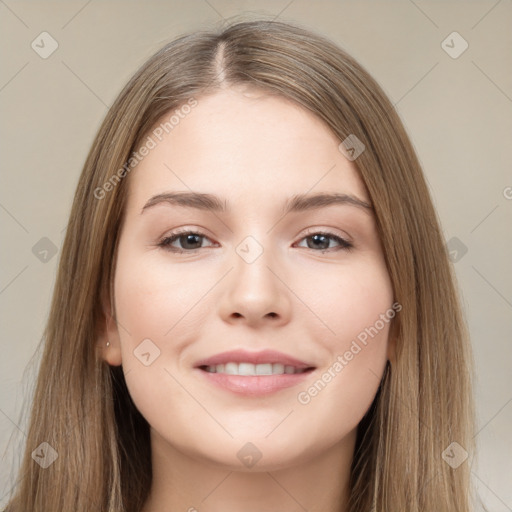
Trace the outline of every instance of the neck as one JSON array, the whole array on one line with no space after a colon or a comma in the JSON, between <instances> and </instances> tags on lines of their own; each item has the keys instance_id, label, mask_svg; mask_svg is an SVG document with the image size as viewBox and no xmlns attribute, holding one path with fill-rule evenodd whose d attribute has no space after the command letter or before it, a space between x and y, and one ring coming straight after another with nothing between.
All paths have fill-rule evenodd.
<instances>
[{"instance_id":1,"label":"neck","mask_svg":"<svg viewBox=\"0 0 512 512\"><path fill-rule=\"evenodd\" d=\"M153 472L152 484L149 496L141 512L242 512L300 511L317 512L347 512L350 471L355 446L356 430L347 435L336 445L328 447L312 456L303 455L287 466L275 464L260 465L263 459L250 469L242 471L216 463L211 460L179 451L151 429L152 464Z\"/></svg>"}]
</instances>

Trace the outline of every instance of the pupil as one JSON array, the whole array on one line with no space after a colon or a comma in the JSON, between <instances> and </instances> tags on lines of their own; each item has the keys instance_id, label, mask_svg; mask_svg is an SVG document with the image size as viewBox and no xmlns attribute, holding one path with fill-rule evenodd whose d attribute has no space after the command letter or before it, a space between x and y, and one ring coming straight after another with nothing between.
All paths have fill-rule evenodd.
<instances>
[{"instance_id":1,"label":"pupil","mask_svg":"<svg viewBox=\"0 0 512 512\"><path fill-rule=\"evenodd\" d=\"M199 235L196 235L190 234L188 235L184 235L182 238L182 242L184 237L185 241L186 240L185 244L183 244L184 247L189 248L192 248L190 247L187 247L187 245L190 241L191 242L193 246L194 243L198 244L197 240L199 237ZM196 248L197 247L191 247L194 248ZM196 239L195 241L193 240Z\"/></svg>"},{"instance_id":2,"label":"pupil","mask_svg":"<svg viewBox=\"0 0 512 512\"><path fill-rule=\"evenodd\" d=\"M329 242L327 238L323 235L314 235L311 237L314 241L318 241L320 239L318 238L323 238L324 240L323 244L320 245L323 245L322 249L327 249L329 245ZM318 245L314 246L318 248Z\"/></svg>"}]
</instances>

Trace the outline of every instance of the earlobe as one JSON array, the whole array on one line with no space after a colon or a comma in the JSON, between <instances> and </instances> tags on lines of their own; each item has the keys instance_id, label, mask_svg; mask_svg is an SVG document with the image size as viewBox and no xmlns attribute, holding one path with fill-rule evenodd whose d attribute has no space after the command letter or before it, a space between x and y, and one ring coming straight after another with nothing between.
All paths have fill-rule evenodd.
<instances>
[{"instance_id":1,"label":"earlobe","mask_svg":"<svg viewBox=\"0 0 512 512\"><path fill-rule=\"evenodd\" d=\"M112 344L109 340L102 348L102 358L111 366L120 366L122 363L122 357L121 353L120 344L116 343Z\"/></svg>"},{"instance_id":2,"label":"earlobe","mask_svg":"<svg viewBox=\"0 0 512 512\"><path fill-rule=\"evenodd\" d=\"M99 329L100 333L97 340L96 348L99 353L99 357L107 362L110 366L120 366L122 362L121 348L117 323L111 314L111 309L108 301L105 297L102 301L104 322Z\"/></svg>"}]
</instances>

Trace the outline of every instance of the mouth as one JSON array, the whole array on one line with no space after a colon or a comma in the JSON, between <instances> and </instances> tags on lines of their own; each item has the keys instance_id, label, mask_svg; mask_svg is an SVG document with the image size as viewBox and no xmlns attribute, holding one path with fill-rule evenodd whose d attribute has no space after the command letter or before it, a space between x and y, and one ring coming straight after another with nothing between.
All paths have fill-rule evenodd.
<instances>
[{"instance_id":1,"label":"mouth","mask_svg":"<svg viewBox=\"0 0 512 512\"><path fill-rule=\"evenodd\" d=\"M210 365L202 365L197 368L207 372L230 375L245 376L261 376L306 373L315 369L315 367L299 367L292 365L286 365L279 363L264 363L256 364L245 362L238 363L236 362L229 362L224 364Z\"/></svg>"},{"instance_id":2,"label":"mouth","mask_svg":"<svg viewBox=\"0 0 512 512\"><path fill-rule=\"evenodd\" d=\"M317 368L311 364L286 354L271 350L266 350L258 352L252 352L244 350L235 350L233 351L225 352L197 362L194 367L206 382L230 392L247 396L258 396L270 394L289 387L294 386L301 382Z\"/></svg>"}]
</instances>

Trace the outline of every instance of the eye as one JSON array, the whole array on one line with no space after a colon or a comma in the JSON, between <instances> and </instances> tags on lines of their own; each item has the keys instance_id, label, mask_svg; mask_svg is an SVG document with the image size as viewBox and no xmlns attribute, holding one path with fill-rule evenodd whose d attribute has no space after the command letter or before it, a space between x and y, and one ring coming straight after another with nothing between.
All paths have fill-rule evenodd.
<instances>
[{"instance_id":1,"label":"eye","mask_svg":"<svg viewBox=\"0 0 512 512\"><path fill-rule=\"evenodd\" d=\"M323 252L328 251L333 248L330 244L331 240L333 240L337 243L339 247L333 250L349 250L353 248L353 244L341 237L333 233L327 232L314 232L309 234L301 240L307 240L307 248L315 250L318 249Z\"/></svg>"},{"instance_id":2,"label":"eye","mask_svg":"<svg viewBox=\"0 0 512 512\"><path fill-rule=\"evenodd\" d=\"M157 245L169 251L180 253L193 252L202 247L201 239L205 239L207 238L205 234L200 232L183 230L184 231L176 231L170 234L171 235L166 237ZM176 247L171 244L178 242L181 244L182 248Z\"/></svg>"}]
</instances>

